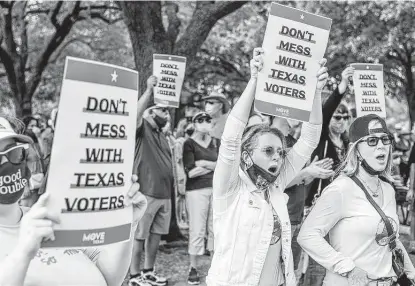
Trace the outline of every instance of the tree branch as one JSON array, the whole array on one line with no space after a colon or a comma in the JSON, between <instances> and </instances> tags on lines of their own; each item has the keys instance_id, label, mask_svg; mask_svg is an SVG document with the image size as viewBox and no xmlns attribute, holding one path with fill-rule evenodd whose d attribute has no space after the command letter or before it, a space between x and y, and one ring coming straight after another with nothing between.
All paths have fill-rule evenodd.
<instances>
[{"instance_id":1,"label":"tree branch","mask_svg":"<svg viewBox=\"0 0 415 286\"><path fill-rule=\"evenodd\" d=\"M188 63L192 62L195 56L197 51L203 44L210 32L212 28L218 20L241 7L247 2L245 1L225 2L215 2L212 4L211 2L197 1L196 4L196 8L190 21L183 35L175 45L174 53L178 55L184 55L188 58Z\"/></svg>"},{"instance_id":2,"label":"tree branch","mask_svg":"<svg viewBox=\"0 0 415 286\"><path fill-rule=\"evenodd\" d=\"M166 2L166 12L168 20L168 25L167 34L166 34L168 39L173 47L175 43L178 35L180 31L179 29L181 25L181 21L177 15L179 8L177 4L172 2Z\"/></svg>"},{"instance_id":3,"label":"tree branch","mask_svg":"<svg viewBox=\"0 0 415 286\"><path fill-rule=\"evenodd\" d=\"M4 39L7 52L13 60L17 57L16 44L14 38L13 30L12 15L12 11L13 5L10 5L7 10L7 11L4 15Z\"/></svg>"},{"instance_id":4,"label":"tree branch","mask_svg":"<svg viewBox=\"0 0 415 286\"><path fill-rule=\"evenodd\" d=\"M117 17L119 18L112 19L105 17L103 13L91 12L90 14L90 18L93 19L97 19L101 20L106 23L110 25L118 22L123 20L123 18L121 17Z\"/></svg>"},{"instance_id":5,"label":"tree branch","mask_svg":"<svg viewBox=\"0 0 415 286\"><path fill-rule=\"evenodd\" d=\"M54 8L50 18L51 20L51 22L56 29L59 29L60 27L60 23L59 25L57 17L61 8L63 4L63 1L59 1Z\"/></svg>"},{"instance_id":6,"label":"tree branch","mask_svg":"<svg viewBox=\"0 0 415 286\"><path fill-rule=\"evenodd\" d=\"M31 99L39 84L41 80L42 75L48 63L51 56L62 43L71 30L76 21L78 20L80 11L81 11L80 1L77 1L74 6L71 12L66 15L56 31L37 60L33 70L33 74L31 78L28 83L28 90L23 100L23 112L30 109Z\"/></svg>"},{"instance_id":7,"label":"tree branch","mask_svg":"<svg viewBox=\"0 0 415 286\"><path fill-rule=\"evenodd\" d=\"M16 73L15 73L13 60L6 50L1 47L0 48L0 59L3 64L6 71L9 85L12 92L14 94L18 97L18 93L16 77Z\"/></svg>"}]
</instances>

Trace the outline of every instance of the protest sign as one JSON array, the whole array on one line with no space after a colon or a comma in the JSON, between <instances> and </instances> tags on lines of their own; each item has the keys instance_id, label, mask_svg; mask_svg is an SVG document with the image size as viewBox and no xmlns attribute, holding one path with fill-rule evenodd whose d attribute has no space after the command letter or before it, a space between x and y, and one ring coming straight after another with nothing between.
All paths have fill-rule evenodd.
<instances>
[{"instance_id":1,"label":"protest sign","mask_svg":"<svg viewBox=\"0 0 415 286\"><path fill-rule=\"evenodd\" d=\"M186 66L186 58L184 57L170 55L154 54L153 57L153 73L158 79L157 85L154 89L154 102L157 104L162 104L166 106L177 108L179 108L181 91L184 79L185 72Z\"/></svg>"},{"instance_id":2,"label":"protest sign","mask_svg":"<svg viewBox=\"0 0 415 286\"><path fill-rule=\"evenodd\" d=\"M331 19L274 3L272 3L267 25L263 45L264 53L264 66L258 77L255 101L255 106L261 113L303 121L308 121L313 104L317 81L316 75L319 68L319 61L324 57L331 25Z\"/></svg>"},{"instance_id":3,"label":"protest sign","mask_svg":"<svg viewBox=\"0 0 415 286\"><path fill-rule=\"evenodd\" d=\"M386 109L384 92L383 71L383 64L373 64L357 63L351 65L355 70L353 77L353 84L354 88L357 118L369 114L376 114L382 118L386 118Z\"/></svg>"},{"instance_id":4,"label":"protest sign","mask_svg":"<svg viewBox=\"0 0 415 286\"><path fill-rule=\"evenodd\" d=\"M47 241L41 247L83 247L105 245L125 241L131 237L132 208L124 206L126 194L130 188L134 157L138 92L138 75L136 71L108 64L67 57L62 86L46 191L50 194L50 209L61 213L61 223L55 227L55 241Z\"/></svg>"}]
</instances>

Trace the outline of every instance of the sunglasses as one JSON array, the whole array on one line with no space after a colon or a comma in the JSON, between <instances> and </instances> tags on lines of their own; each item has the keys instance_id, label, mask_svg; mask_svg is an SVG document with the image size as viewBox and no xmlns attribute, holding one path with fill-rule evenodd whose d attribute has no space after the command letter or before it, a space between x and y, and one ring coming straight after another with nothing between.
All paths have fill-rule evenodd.
<instances>
[{"instance_id":1,"label":"sunglasses","mask_svg":"<svg viewBox=\"0 0 415 286\"><path fill-rule=\"evenodd\" d=\"M205 117L200 117L202 118L198 118L196 121L196 122L202 124L200 123L208 122L206 123L211 123L211 118Z\"/></svg>"},{"instance_id":2,"label":"sunglasses","mask_svg":"<svg viewBox=\"0 0 415 286\"><path fill-rule=\"evenodd\" d=\"M219 102L217 101L206 101L206 104L210 104L213 105Z\"/></svg>"},{"instance_id":3,"label":"sunglasses","mask_svg":"<svg viewBox=\"0 0 415 286\"><path fill-rule=\"evenodd\" d=\"M373 137L369 137L364 140L361 142L366 141L367 145L373 147L378 145L379 140L381 140L384 146L385 145L391 145L393 140L391 136L385 136L379 137L371 136Z\"/></svg>"},{"instance_id":4,"label":"sunglasses","mask_svg":"<svg viewBox=\"0 0 415 286\"><path fill-rule=\"evenodd\" d=\"M0 152L0 158L5 157L6 157L9 162L13 164L19 164L25 161L27 157L28 153L27 151L29 148L29 144L24 144L20 145L14 146L7 150Z\"/></svg>"},{"instance_id":5,"label":"sunglasses","mask_svg":"<svg viewBox=\"0 0 415 286\"><path fill-rule=\"evenodd\" d=\"M348 121L350 118L351 117L347 115L345 116L336 115L332 117L337 121L340 121L342 118L344 121Z\"/></svg>"},{"instance_id":6,"label":"sunglasses","mask_svg":"<svg viewBox=\"0 0 415 286\"><path fill-rule=\"evenodd\" d=\"M267 148L262 148L261 151L262 152L268 157L275 157L273 156L277 153L281 159L285 157L287 152L284 149L278 148L276 150L272 147L265 147Z\"/></svg>"}]
</instances>

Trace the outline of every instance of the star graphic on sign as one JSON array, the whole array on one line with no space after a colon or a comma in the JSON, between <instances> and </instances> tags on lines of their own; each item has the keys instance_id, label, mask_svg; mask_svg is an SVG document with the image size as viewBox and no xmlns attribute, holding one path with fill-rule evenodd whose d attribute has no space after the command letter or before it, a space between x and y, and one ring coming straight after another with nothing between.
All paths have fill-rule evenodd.
<instances>
[{"instance_id":1,"label":"star graphic on sign","mask_svg":"<svg viewBox=\"0 0 415 286\"><path fill-rule=\"evenodd\" d=\"M366 69L369 69L369 66L366 66Z\"/></svg>"},{"instance_id":2,"label":"star graphic on sign","mask_svg":"<svg viewBox=\"0 0 415 286\"><path fill-rule=\"evenodd\" d=\"M111 75L111 82L117 82L117 79L118 75L115 70L114 71Z\"/></svg>"},{"instance_id":3,"label":"star graphic on sign","mask_svg":"<svg viewBox=\"0 0 415 286\"><path fill-rule=\"evenodd\" d=\"M302 21L303 19L304 21L304 15L302 13L300 17Z\"/></svg>"}]
</instances>

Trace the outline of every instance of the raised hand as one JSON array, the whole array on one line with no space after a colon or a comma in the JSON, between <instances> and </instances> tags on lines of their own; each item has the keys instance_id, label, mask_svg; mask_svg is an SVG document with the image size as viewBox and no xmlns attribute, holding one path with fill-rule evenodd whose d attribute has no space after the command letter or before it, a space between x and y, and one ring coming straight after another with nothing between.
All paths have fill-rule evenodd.
<instances>
[{"instance_id":1,"label":"raised hand","mask_svg":"<svg viewBox=\"0 0 415 286\"><path fill-rule=\"evenodd\" d=\"M348 68L344 69L341 75L341 81L338 87L339 92L340 94L344 94L347 88L348 84L348 82L349 78L353 76L355 69L352 67L346 67Z\"/></svg>"},{"instance_id":2,"label":"raised hand","mask_svg":"<svg viewBox=\"0 0 415 286\"><path fill-rule=\"evenodd\" d=\"M317 78L318 80L317 85L317 89L323 89L327 82L328 78L327 67L326 69L325 65L327 61L326 59L323 59L319 62L320 68L317 73Z\"/></svg>"},{"instance_id":3,"label":"raised hand","mask_svg":"<svg viewBox=\"0 0 415 286\"><path fill-rule=\"evenodd\" d=\"M253 58L250 62L251 76L251 78L256 78L258 77L258 73L262 70L263 66L263 58L264 50L261 48L255 48L253 52Z\"/></svg>"},{"instance_id":4,"label":"raised hand","mask_svg":"<svg viewBox=\"0 0 415 286\"><path fill-rule=\"evenodd\" d=\"M35 256L40 247L43 240L54 240L54 225L60 223L59 214L52 213L47 207L47 203L50 195L46 193L40 197L39 200L35 203L27 214L23 218L20 225L20 231L18 245L17 245L24 255L31 259Z\"/></svg>"}]
</instances>

